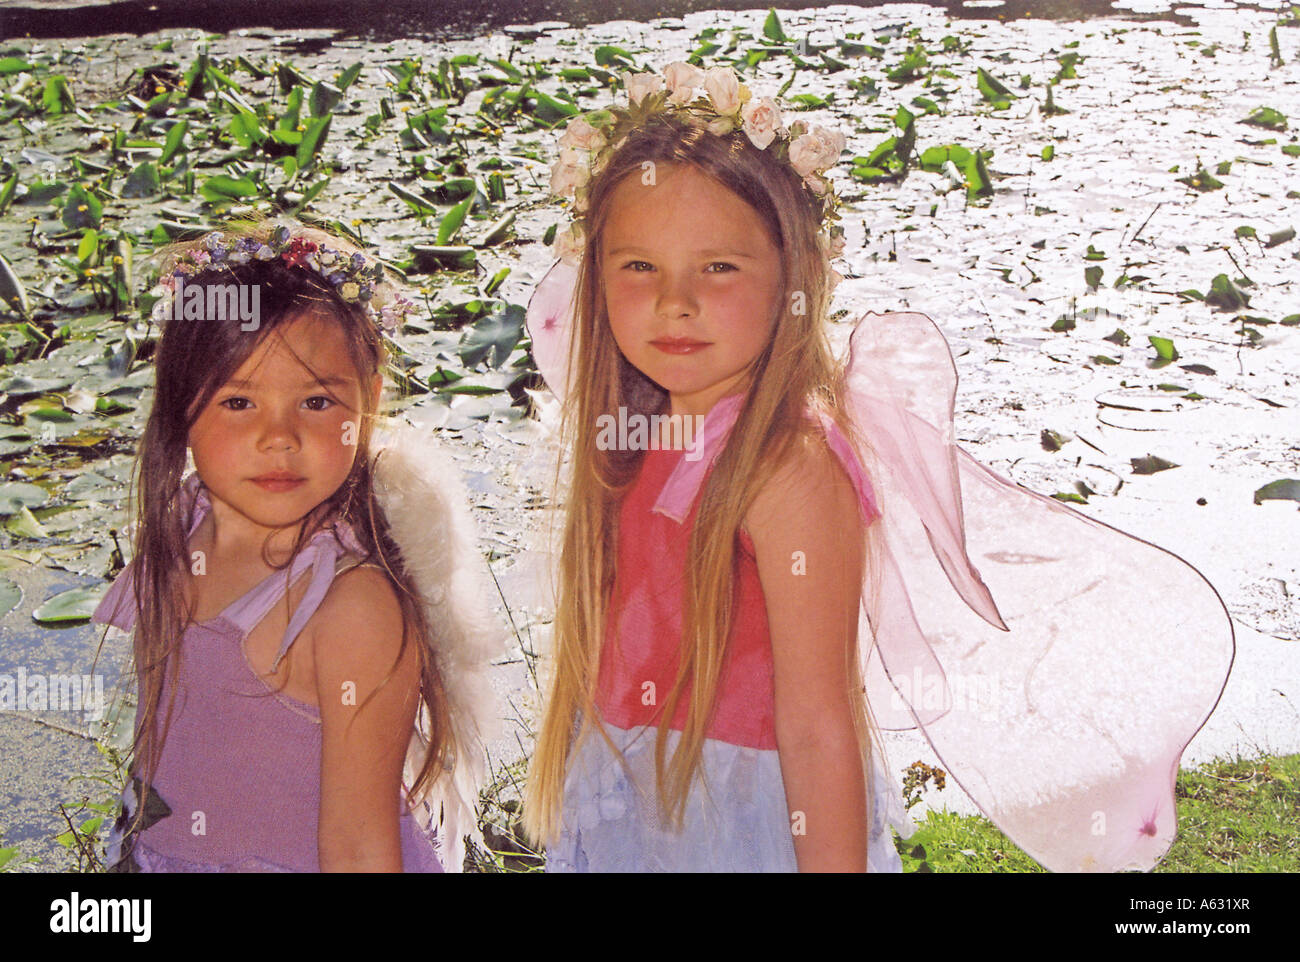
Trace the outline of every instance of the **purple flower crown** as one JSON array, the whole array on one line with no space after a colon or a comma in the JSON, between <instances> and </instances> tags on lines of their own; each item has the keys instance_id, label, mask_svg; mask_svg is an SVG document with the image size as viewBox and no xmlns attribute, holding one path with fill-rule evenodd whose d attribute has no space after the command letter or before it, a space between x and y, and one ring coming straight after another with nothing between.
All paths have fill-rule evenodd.
<instances>
[{"instance_id":1,"label":"purple flower crown","mask_svg":"<svg viewBox=\"0 0 1300 962\"><path fill-rule=\"evenodd\" d=\"M316 273L329 282L343 302L361 305L368 317L383 331L391 335L401 327L407 315L416 311L417 306L385 281L383 265L361 253L338 250L302 235L294 236L289 227L279 226L265 242L254 237L227 237L218 231L207 234L203 246L182 251L165 271L152 292L160 298L151 311L154 321L161 324L172 316L177 279L233 265L243 265L253 260L270 261L278 258L288 267L303 267Z\"/></svg>"}]
</instances>

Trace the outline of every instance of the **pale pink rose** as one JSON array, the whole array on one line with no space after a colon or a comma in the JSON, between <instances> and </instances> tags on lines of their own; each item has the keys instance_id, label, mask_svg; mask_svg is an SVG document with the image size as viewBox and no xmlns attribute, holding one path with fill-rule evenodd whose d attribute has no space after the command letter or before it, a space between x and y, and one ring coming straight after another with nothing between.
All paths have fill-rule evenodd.
<instances>
[{"instance_id":1,"label":"pale pink rose","mask_svg":"<svg viewBox=\"0 0 1300 962\"><path fill-rule=\"evenodd\" d=\"M568 264L576 266L581 260L582 254L585 247L585 242L580 225L572 224L566 231L558 232L552 249L555 256Z\"/></svg>"},{"instance_id":2,"label":"pale pink rose","mask_svg":"<svg viewBox=\"0 0 1300 962\"><path fill-rule=\"evenodd\" d=\"M747 101L741 109L741 113L744 124L744 130L756 147L766 150L781 128L781 115L779 107L772 97L764 97Z\"/></svg>"},{"instance_id":3,"label":"pale pink rose","mask_svg":"<svg viewBox=\"0 0 1300 962\"><path fill-rule=\"evenodd\" d=\"M720 114L727 115L737 113L742 101L740 84L734 71L728 67L713 67L705 73L704 84L715 110Z\"/></svg>"},{"instance_id":4,"label":"pale pink rose","mask_svg":"<svg viewBox=\"0 0 1300 962\"><path fill-rule=\"evenodd\" d=\"M683 105L691 102L694 98L696 89L704 85L705 74L701 68L683 61L679 61L668 65L665 71L665 79L670 92L668 102L675 105Z\"/></svg>"},{"instance_id":5,"label":"pale pink rose","mask_svg":"<svg viewBox=\"0 0 1300 962\"><path fill-rule=\"evenodd\" d=\"M660 91L663 86L662 78L652 72L645 72L638 74L632 74L624 72L621 76L628 93L630 104L638 104L648 95Z\"/></svg>"},{"instance_id":6,"label":"pale pink rose","mask_svg":"<svg viewBox=\"0 0 1300 962\"><path fill-rule=\"evenodd\" d=\"M840 131L814 125L809 131L796 138L790 145L789 160L792 166L802 176L806 176L814 172L826 169L834 165L845 148L845 137Z\"/></svg>"},{"instance_id":7,"label":"pale pink rose","mask_svg":"<svg viewBox=\"0 0 1300 962\"><path fill-rule=\"evenodd\" d=\"M563 147L592 151L601 149L605 143L605 136L600 129L592 126L582 117L575 117L568 124L559 144Z\"/></svg>"},{"instance_id":8,"label":"pale pink rose","mask_svg":"<svg viewBox=\"0 0 1300 962\"><path fill-rule=\"evenodd\" d=\"M589 179L590 173L586 165L581 163L566 163L562 152L562 157L551 168L550 192L555 196L572 198L577 188L585 185Z\"/></svg>"}]
</instances>

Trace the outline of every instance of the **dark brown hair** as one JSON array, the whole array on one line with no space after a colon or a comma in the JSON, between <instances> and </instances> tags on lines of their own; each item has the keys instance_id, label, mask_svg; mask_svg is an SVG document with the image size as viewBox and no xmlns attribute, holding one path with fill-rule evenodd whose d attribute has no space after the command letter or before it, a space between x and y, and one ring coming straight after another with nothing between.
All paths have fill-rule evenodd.
<instances>
[{"instance_id":1,"label":"dark brown hair","mask_svg":"<svg viewBox=\"0 0 1300 962\"><path fill-rule=\"evenodd\" d=\"M135 519L134 550L136 625L134 652L140 691L132 769L147 787L156 774L174 703L175 687L163 707L163 691L174 670L186 627L192 623L194 610L182 602L189 564L188 521L180 501L189 432L206 405L268 336L307 313L338 325L362 387L356 455L351 472L337 490L305 517L290 558L281 565L272 564L263 546L263 561L288 575L293 560L316 532L335 519L348 522L366 552L364 560L377 562L393 583L403 612L403 635L395 669L413 638L420 652L421 706L418 722L428 747L414 784L408 786L408 800L442 771L449 752L452 729L423 605L375 497L370 441L376 414L370 383L385 367L388 355L376 325L360 306L343 301L328 281L306 266L289 266L278 257L262 261L254 257L240 265L227 260L184 278L185 288L204 287L204 305L209 304L208 286L259 285L258 329L243 331L239 317L165 322L156 352L154 401L137 454L130 512ZM222 230L227 237L252 237L265 243L276 224L239 224ZM356 249L326 232L293 226L295 234L350 254ZM206 237L159 252L167 261L185 251L204 249Z\"/></svg>"}]
</instances>

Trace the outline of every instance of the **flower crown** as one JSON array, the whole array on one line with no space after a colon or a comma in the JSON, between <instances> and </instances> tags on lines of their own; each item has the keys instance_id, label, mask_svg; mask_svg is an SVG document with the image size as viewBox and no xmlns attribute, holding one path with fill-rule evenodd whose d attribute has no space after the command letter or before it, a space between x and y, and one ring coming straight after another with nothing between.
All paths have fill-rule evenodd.
<instances>
[{"instance_id":1,"label":"flower crown","mask_svg":"<svg viewBox=\"0 0 1300 962\"><path fill-rule=\"evenodd\" d=\"M278 226L265 242L254 237L227 237L216 230L205 237L203 246L182 251L164 272L153 292L161 299L153 306L152 317L160 325L173 316L177 279L231 265L242 265L252 260L269 261L279 258L288 267L304 267L318 274L331 284L343 302L361 305L372 322L390 335L401 327L407 314L417 311L417 306L384 280L384 268L378 260L371 261L363 253L338 250L302 235L294 236L288 227Z\"/></svg>"},{"instance_id":2,"label":"flower crown","mask_svg":"<svg viewBox=\"0 0 1300 962\"><path fill-rule=\"evenodd\" d=\"M560 140L560 157L551 169L551 194L571 199L575 217L568 229L557 234L553 250L556 256L570 265L578 263L586 242L585 219L589 184L626 140L629 133L659 113L684 112L707 121L708 132L721 136L741 128L756 148L771 151L778 160L788 164L800 175L806 188L822 202L823 219L828 225L817 235L833 285L843 278L828 263L844 251L843 228L837 223L839 199L824 173L836 164L847 143L842 132L797 120L785 127L779 105L772 96L754 97L729 66L704 69L682 61L669 64L662 77L652 72L620 75L628 94L628 106L615 105L572 118Z\"/></svg>"}]
</instances>

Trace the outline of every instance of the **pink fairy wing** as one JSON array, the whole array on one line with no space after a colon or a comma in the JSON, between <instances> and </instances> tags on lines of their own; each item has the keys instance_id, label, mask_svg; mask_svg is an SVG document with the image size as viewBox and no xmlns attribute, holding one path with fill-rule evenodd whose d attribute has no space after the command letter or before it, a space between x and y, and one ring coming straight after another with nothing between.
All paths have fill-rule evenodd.
<instances>
[{"instance_id":1,"label":"pink fairy wing","mask_svg":"<svg viewBox=\"0 0 1300 962\"><path fill-rule=\"evenodd\" d=\"M859 452L879 500L886 545L879 597L865 593L863 635L876 641L865 673L873 712L884 727L898 727L904 710L914 718L950 773L988 816L1028 854L1055 871L1149 870L1168 849L1175 832L1173 785L1182 751L1213 710L1225 685L1235 649L1231 621L1218 594L1196 569L1173 554L1097 521L1051 499L1021 488L983 466L955 444L952 416L956 371L943 334L924 314L868 314L859 321L851 342L848 400L856 423L871 450Z\"/></svg>"},{"instance_id":2,"label":"pink fairy wing","mask_svg":"<svg viewBox=\"0 0 1300 962\"><path fill-rule=\"evenodd\" d=\"M570 355L570 339L573 335L577 268L558 259L535 289L528 303L526 314L526 325L532 344L532 352L539 371L558 400L563 402L567 395L568 366Z\"/></svg>"}]
</instances>

